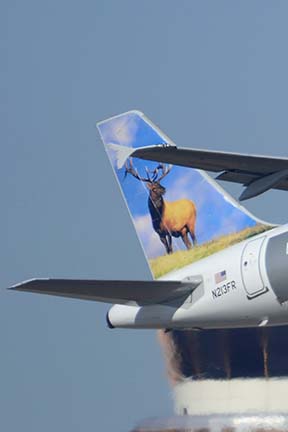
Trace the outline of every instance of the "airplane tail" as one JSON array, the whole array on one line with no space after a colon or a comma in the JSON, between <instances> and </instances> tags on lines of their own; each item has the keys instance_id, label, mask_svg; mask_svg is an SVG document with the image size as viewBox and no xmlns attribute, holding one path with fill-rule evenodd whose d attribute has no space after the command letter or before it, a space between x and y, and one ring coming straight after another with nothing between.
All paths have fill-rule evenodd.
<instances>
[{"instance_id":1,"label":"airplane tail","mask_svg":"<svg viewBox=\"0 0 288 432\"><path fill-rule=\"evenodd\" d=\"M200 170L138 159L130 156L136 148L155 145L170 146L176 146L169 138L142 113L138 111L132 111L98 122L97 126L127 206L139 239L149 264L152 275L156 279L164 275L259 233L271 227L258 219L251 214L214 181L209 175Z\"/></svg>"}]
</instances>

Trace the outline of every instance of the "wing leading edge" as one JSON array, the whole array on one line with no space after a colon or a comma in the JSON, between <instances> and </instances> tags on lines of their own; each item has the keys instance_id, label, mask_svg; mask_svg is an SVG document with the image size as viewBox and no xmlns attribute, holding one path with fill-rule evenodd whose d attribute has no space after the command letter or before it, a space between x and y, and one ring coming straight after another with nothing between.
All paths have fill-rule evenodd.
<instances>
[{"instance_id":1,"label":"wing leading edge","mask_svg":"<svg viewBox=\"0 0 288 432\"><path fill-rule=\"evenodd\" d=\"M201 284L202 280L200 276L196 276L186 281L152 281L88 280L56 279L33 279L25 281L13 286L9 289L13 290L73 298L77 299L97 301L108 303L124 304L135 303L139 305L144 305L167 302L182 297L187 296Z\"/></svg>"},{"instance_id":2,"label":"wing leading edge","mask_svg":"<svg viewBox=\"0 0 288 432\"><path fill-rule=\"evenodd\" d=\"M207 150L180 148L173 145L154 145L156 146L142 147L137 149L129 155L143 159L172 164L220 173L216 179L238 183L245 185L245 189L239 198L241 201L247 199L257 196L270 189L288 190L288 158L263 156L224 152L219 152Z\"/></svg>"}]
</instances>

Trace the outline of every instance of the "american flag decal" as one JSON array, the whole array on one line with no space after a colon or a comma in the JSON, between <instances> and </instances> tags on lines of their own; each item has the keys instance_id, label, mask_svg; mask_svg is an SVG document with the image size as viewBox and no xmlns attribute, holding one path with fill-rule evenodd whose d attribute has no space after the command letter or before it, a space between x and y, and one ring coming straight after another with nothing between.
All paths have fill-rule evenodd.
<instances>
[{"instance_id":1,"label":"american flag decal","mask_svg":"<svg viewBox=\"0 0 288 432\"><path fill-rule=\"evenodd\" d=\"M218 284L226 280L227 277L226 272L225 270L222 271L215 274L215 283Z\"/></svg>"}]
</instances>

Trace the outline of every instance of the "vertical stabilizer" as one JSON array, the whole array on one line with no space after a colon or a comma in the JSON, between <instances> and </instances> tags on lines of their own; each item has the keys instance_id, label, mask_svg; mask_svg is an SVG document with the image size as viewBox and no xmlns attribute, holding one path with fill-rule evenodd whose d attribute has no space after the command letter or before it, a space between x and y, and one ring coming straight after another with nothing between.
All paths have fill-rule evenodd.
<instances>
[{"instance_id":1,"label":"vertical stabilizer","mask_svg":"<svg viewBox=\"0 0 288 432\"><path fill-rule=\"evenodd\" d=\"M214 253L271 227L264 224L252 215L226 192L209 176L204 172L194 169L141 160L129 157L135 148L154 145L173 145L172 141L155 126L145 115L138 111L131 111L101 122L97 125L106 150L129 210L133 223L149 264L152 274L156 278Z\"/></svg>"}]
</instances>

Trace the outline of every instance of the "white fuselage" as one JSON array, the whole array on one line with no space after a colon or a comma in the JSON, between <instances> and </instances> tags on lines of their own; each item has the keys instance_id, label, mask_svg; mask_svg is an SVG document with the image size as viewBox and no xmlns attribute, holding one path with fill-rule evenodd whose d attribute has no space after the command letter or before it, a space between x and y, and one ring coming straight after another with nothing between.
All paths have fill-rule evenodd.
<instances>
[{"instance_id":1,"label":"white fuselage","mask_svg":"<svg viewBox=\"0 0 288 432\"><path fill-rule=\"evenodd\" d=\"M161 279L170 280L185 281L194 276L201 276L203 281L191 295L179 302L142 306L114 305L109 312L109 320L114 327L131 328L176 328L183 329L194 328L205 329L247 327L279 325L288 324L288 307L286 306L288 298L288 224L253 237L176 271L170 273Z\"/></svg>"}]
</instances>

